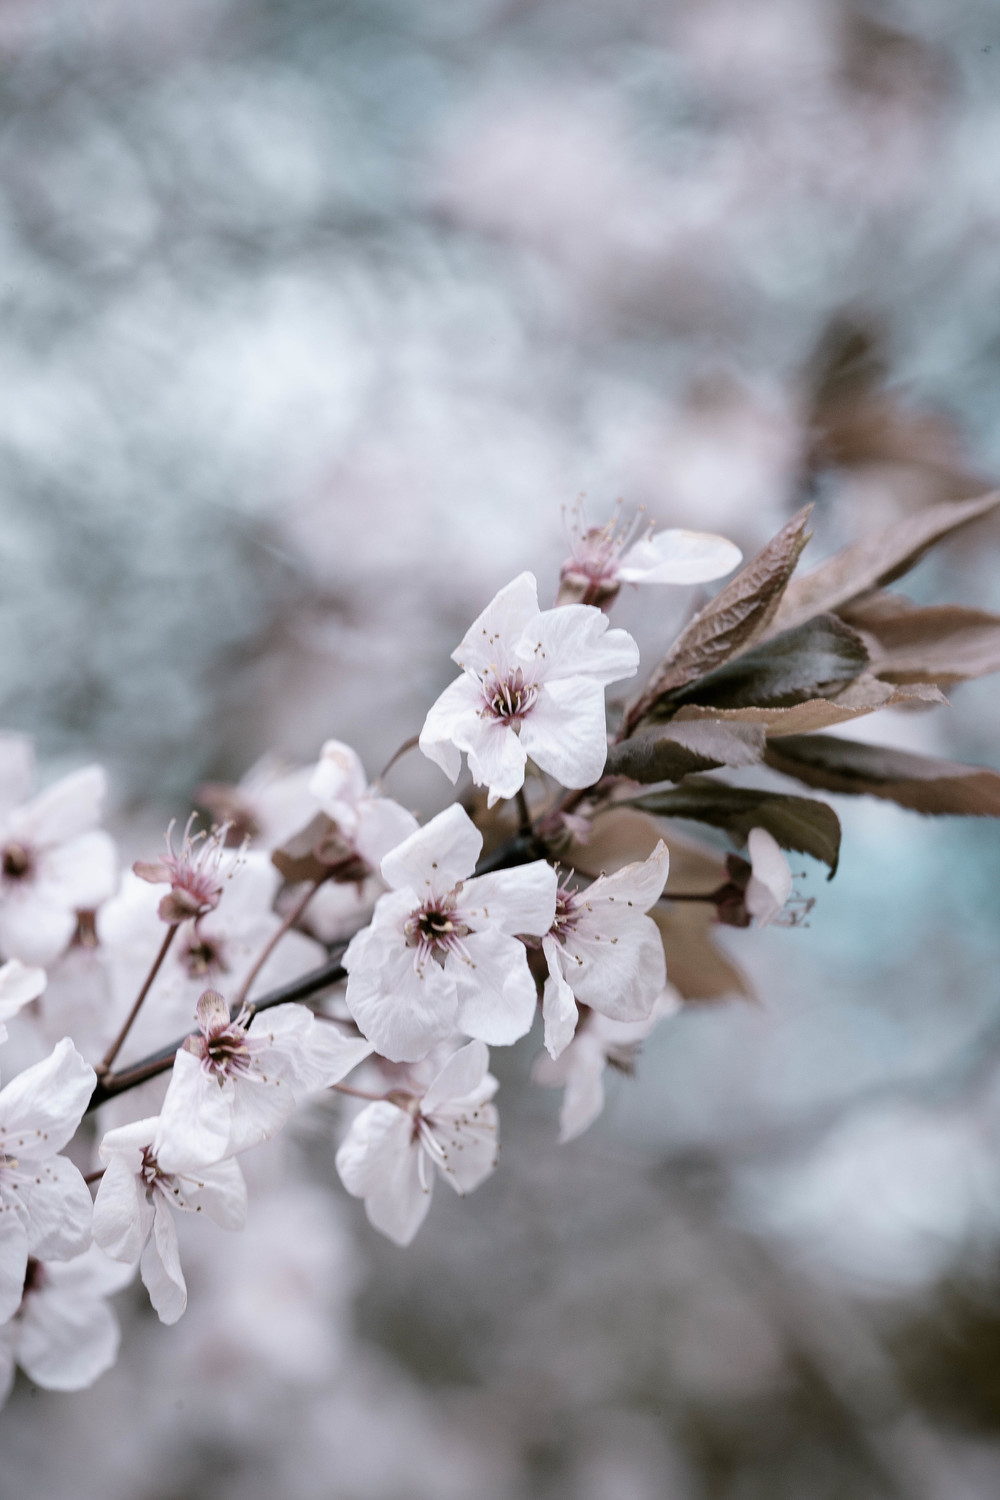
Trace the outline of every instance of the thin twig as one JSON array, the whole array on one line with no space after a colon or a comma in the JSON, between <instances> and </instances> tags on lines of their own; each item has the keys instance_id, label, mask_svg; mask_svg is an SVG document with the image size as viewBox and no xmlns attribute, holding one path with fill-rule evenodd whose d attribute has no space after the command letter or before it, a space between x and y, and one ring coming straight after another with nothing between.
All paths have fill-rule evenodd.
<instances>
[{"instance_id":1,"label":"thin twig","mask_svg":"<svg viewBox=\"0 0 1000 1500\"><path fill-rule=\"evenodd\" d=\"M336 1083L329 1086L333 1090L354 1097L382 1103L388 1096L383 1093L376 1093L363 1090L341 1083Z\"/></svg>"},{"instance_id":2,"label":"thin twig","mask_svg":"<svg viewBox=\"0 0 1000 1500\"><path fill-rule=\"evenodd\" d=\"M106 1168L101 1168L84 1176L84 1181L88 1186L101 1180L105 1173Z\"/></svg>"},{"instance_id":3,"label":"thin twig","mask_svg":"<svg viewBox=\"0 0 1000 1500\"><path fill-rule=\"evenodd\" d=\"M100 1063L95 1070L100 1078L108 1074L115 1059L129 1032L169 950L179 925L175 923L169 926L160 949L121 1029Z\"/></svg>"},{"instance_id":4,"label":"thin twig","mask_svg":"<svg viewBox=\"0 0 1000 1500\"><path fill-rule=\"evenodd\" d=\"M238 1011L246 1000L251 987L279 942L300 918L323 880L318 880L310 883L304 894L295 904L264 946L245 978L233 1002L233 1007Z\"/></svg>"},{"instance_id":5,"label":"thin twig","mask_svg":"<svg viewBox=\"0 0 1000 1500\"><path fill-rule=\"evenodd\" d=\"M390 771L403 756L418 746L419 742L419 735L415 735L408 738L393 754L376 779L376 784L382 783Z\"/></svg>"}]
</instances>

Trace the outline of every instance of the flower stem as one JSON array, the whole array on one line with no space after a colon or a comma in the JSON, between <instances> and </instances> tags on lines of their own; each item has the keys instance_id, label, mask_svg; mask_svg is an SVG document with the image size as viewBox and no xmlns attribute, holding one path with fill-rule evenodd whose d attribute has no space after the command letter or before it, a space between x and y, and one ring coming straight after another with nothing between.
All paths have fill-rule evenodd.
<instances>
[{"instance_id":1,"label":"flower stem","mask_svg":"<svg viewBox=\"0 0 1000 1500\"><path fill-rule=\"evenodd\" d=\"M179 924L175 923L169 926L160 949L121 1029L95 1070L100 1080L107 1075L137 1016L161 967L178 929Z\"/></svg>"},{"instance_id":2,"label":"flower stem","mask_svg":"<svg viewBox=\"0 0 1000 1500\"><path fill-rule=\"evenodd\" d=\"M419 740L419 735L414 735L405 740L393 754L376 779L375 785L380 786L389 772L403 756L418 746Z\"/></svg>"},{"instance_id":3,"label":"flower stem","mask_svg":"<svg viewBox=\"0 0 1000 1500\"><path fill-rule=\"evenodd\" d=\"M376 1093L358 1089L352 1086L340 1083L330 1085L332 1090L355 1097L372 1101L382 1102L388 1097L386 1094Z\"/></svg>"},{"instance_id":4,"label":"flower stem","mask_svg":"<svg viewBox=\"0 0 1000 1500\"><path fill-rule=\"evenodd\" d=\"M245 978L233 1002L233 1008L238 1011L246 1000L251 987L282 937L292 928L302 915L322 881L317 880L310 883L306 890L264 946Z\"/></svg>"}]
</instances>

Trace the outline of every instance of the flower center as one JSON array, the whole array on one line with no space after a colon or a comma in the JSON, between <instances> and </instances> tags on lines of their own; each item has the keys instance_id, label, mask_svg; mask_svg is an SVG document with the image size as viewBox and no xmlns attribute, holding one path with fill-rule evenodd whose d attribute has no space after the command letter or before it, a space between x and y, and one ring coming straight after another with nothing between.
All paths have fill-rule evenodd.
<instances>
[{"instance_id":1,"label":"flower center","mask_svg":"<svg viewBox=\"0 0 1000 1500\"><path fill-rule=\"evenodd\" d=\"M4 847L0 866L4 879L17 882L29 876L32 870L32 861L29 851L22 845L12 841Z\"/></svg>"},{"instance_id":2,"label":"flower center","mask_svg":"<svg viewBox=\"0 0 1000 1500\"><path fill-rule=\"evenodd\" d=\"M560 941L576 927L579 917L576 900L576 893L567 885L561 885L557 888L555 914L550 932Z\"/></svg>"},{"instance_id":3,"label":"flower center","mask_svg":"<svg viewBox=\"0 0 1000 1500\"><path fill-rule=\"evenodd\" d=\"M407 946L418 949L417 965L430 956L442 965L450 954L465 957L464 940L472 930L458 918L454 908L445 901L440 901L419 909L411 914L404 926L404 934Z\"/></svg>"},{"instance_id":4,"label":"flower center","mask_svg":"<svg viewBox=\"0 0 1000 1500\"><path fill-rule=\"evenodd\" d=\"M146 1146L143 1151L139 1174L148 1190L152 1188L155 1182L163 1175L150 1145Z\"/></svg>"},{"instance_id":5,"label":"flower center","mask_svg":"<svg viewBox=\"0 0 1000 1500\"><path fill-rule=\"evenodd\" d=\"M203 1039L203 1060L213 1074L230 1076L248 1071L250 1064L250 1051L243 1028L234 1024Z\"/></svg>"},{"instance_id":6,"label":"flower center","mask_svg":"<svg viewBox=\"0 0 1000 1500\"><path fill-rule=\"evenodd\" d=\"M183 964L190 979L201 979L211 974L228 972L229 965L225 962L223 945L215 939L202 933L193 932L183 955Z\"/></svg>"},{"instance_id":7,"label":"flower center","mask_svg":"<svg viewBox=\"0 0 1000 1500\"><path fill-rule=\"evenodd\" d=\"M522 669L518 668L513 672L508 672L503 678L497 677L484 683L485 713L503 724L514 724L520 722L530 710L538 696L538 687L533 683L525 681Z\"/></svg>"}]
</instances>

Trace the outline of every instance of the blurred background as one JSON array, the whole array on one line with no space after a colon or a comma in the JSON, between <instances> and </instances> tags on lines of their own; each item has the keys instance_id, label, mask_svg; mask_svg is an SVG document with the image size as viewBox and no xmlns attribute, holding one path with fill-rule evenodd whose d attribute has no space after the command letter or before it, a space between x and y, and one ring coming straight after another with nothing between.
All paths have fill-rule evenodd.
<instances>
[{"instance_id":1,"label":"blurred background","mask_svg":"<svg viewBox=\"0 0 1000 1500\"><path fill-rule=\"evenodd\" d=\"M621 497L662 523L722 531L752 551L808 498L817 502L808 561L894 517L987 488L1000 470L1000 14L992 0L465 0L171 0L1 0L0 17L0 725L35 734L48 775L98 757L112 773L116 830L159 830L205 779L238 778L266 749L305 764L329 735L353 742L374 774L452 676L448 652L494 590L527 566L551 599L566 546L561 510L582 495L595 522ZM812 866L800 887L818 898L808 929L723 934L760 999L686 1009L647 1044L636 1081L613 1079L606 1115L581 1141L556 1147L556 1097L527 1085L536 1039L500 1059L503 1168L467 1203L442 1192L411 1251L381 1241L335 1183L331 1121L315 1119L257 1154L247 1234L189 1238L189 1313L170 1330L124 1299L120 1364L89 1393L51 1396L23 1382L0 1419L1 1500L258 1500L465 1500L992 1500L1000 1491L1000 868L997 827L839 798L846 843L835 883ZM878 716L850 732L1000 767L1000 701L993 680L956 687L951 710ZM911 596L1000 607L1000 526L962 533L906 580ZM616 613L655 658L702 596L669 589L623 599ZM445 802L444 778L411 758L399 768L396 793L426 816Z\"/></svg>"}]
</instances>

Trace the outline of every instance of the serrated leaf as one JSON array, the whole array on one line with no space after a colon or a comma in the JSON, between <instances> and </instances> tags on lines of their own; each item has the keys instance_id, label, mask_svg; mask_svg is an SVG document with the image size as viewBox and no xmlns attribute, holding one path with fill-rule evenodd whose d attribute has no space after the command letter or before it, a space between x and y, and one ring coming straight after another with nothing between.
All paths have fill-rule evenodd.
<instances>
[{"instance_id":1,"label":"serrated leaf","mask_svg":"<svg viewBox=\"0 0 1000 1500\"><path fill-rule=\"evenodd\" d=\"M866 592L884 586L906 573L931 547L957 529L990 513L1000 502L1000 490L973 499L938 504L881 529L842 549L786 589L770 624L772 632L784 631L820 613L835 611Z\"/></svg>"},{"instance_id":2,"label":"serrated leaf","mask_svg":"<svg viewBox=\"0 0 1000 1500\"><path fill-rule=\"evenodd\" d=\"M748 724L727 724L711 718L702 721L681 724L671 723L660 730L641 733L610 747L604 775L621 775L645 784L667 781L678 782L691 773L727 766L744 767L757 763L762 758L766 735L763 726Z\"/></svg>"},{"instance_id":3,"label":"serrated leaf","mask_svg":"<svg viewBox=\"0 0 1000 1500\"><path fill-rule=\"evenodd\" d=\"M838 693L869 666L869 653L860 635L836 615L821 615L744 651L718 669L668 696L671 704L694 703L715 708L784 707Z\"/></svg>"},{"instance_id":4,"label":"serrated leaf","mask_svg":"<svg viewBox=\"0 0 1000 1500\"><path fill-rule=\"evenodd\" d=\"M781 530L689 623L650 679L642 695L626 716L626 727L630 733L661 697L715 670L736 653L746 649L766 632L808 537L805 528L811 509L809 505L794 516Z\"/></svg>"},{"instance_id":5,"label":"serrated leaf","mask_svg":"<svg viewBox=\"0 0 1000 1500\"><path fill-rule=\"evenodd\" d=\"M1000 671L1000 615L954 604L920 607L900 595L879 592L852 603L846 612L849 623L864 633L873 661L873 669L885 680L900 683L920 681L947 684Z\"/></svg>"},{"instance_id":6,"label":"serrated leaf","mask_svg":"<svg viewBox=\"0 0 1000 1500\"><path fill-rule=\"evenodd\" d=\"M993 770L824 735L787 736L768 744L766 760L773 768L814 787L854 795L865 794L897 802L903 806L925 814L1000 817L1000 774Z\"/></svg>"},{"instance_id":7,"label":"serrated leaf","mask_svg":"<svg viewBox=\"0 0 1000 1500\"><path fill-rule=\"evenodd\" d=\"M671 727L705 718L728 724L742 723L763 726L769 736L810 733L858 718L883 708L917 703L946 704L947 700L939 690L927 684L890 685L864 673L833 699L811 699L791 707L751 707L739 709L721 709L688 704L682 707L671 721Z\"/></svg>"},{"instance_id":8,"label":"serrated leaf","mask_svg":"<svg viewBox=\"0 0 1000 1500\"><path fill-rule=\"evenodd\" d=\"M764 789L736 787L699 777L689 780L681 786L657 791L630 798L629 805L658 816L688 818L722 829L742 847L753 827L764 827L782 847L808 854L828 864L831 879L838 865L841 834L839 819L828 805L814 799L772 792Z\"/></svg>"}]
</instances>

